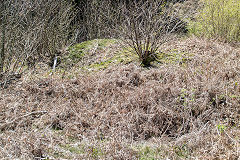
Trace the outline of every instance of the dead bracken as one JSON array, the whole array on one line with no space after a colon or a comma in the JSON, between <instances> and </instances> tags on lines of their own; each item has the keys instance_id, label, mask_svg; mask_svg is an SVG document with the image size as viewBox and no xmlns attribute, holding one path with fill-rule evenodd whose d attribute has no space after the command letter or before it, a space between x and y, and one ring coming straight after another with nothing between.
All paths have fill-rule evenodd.
<instances>
[{"instance_id":1,"label":"dead bracken","mask_svg":"<svg viewBox=\"0 0 240 160\"><path fill-rule=\"evenodd\" d=\"M212 159L216 158L223 159L236 158L239 154L239 139L240 131L239 127L240 103L240 76L239 49L223 43L200 39L192 37L178 42L170 42L164 47L166 52L173 47L179 51L192 53L191 61L187 61L184 65L177 63L164 63L157 67L143 68L133 63L110 66L104 70L90 74L78 74L75 79L62 78L60 73L51 77L31 79L30 75L23 75L24 79L6 89L1 89L0 106L0 145L2 150L0 154L1 158L9 156L25 159L38 156L43 158L56 159L64 157L68 159L137 159L146 156L158 159L165 158L176 159L180 157L187 159ZM145 146L141 146L142 142L145 142Z\"/></svg>"}]
</instances>

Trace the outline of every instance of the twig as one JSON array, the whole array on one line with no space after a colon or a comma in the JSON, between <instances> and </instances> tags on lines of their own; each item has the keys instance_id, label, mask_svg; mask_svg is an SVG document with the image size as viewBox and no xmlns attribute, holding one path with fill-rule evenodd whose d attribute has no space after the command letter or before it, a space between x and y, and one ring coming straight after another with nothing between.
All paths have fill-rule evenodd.
<instances>
[{"instance_id":1,"label":"twig","mask_svg":"<svg viewBox=\"0 0 240 160\"><path fill-rule=\"evenodd\" d=\"M5 129L13 124L17 123L19 121L23 118L24 118L35 115L40 115L45 114L48 112L46 111L35 111L37 112L32 112L16 118L15 119L0 126L0 131L6 130Z\"/></svg>"},{"instance_id":2,"label":"twig","mask_svg":"<svg viewBox=\"0 0 240 160\"><path fill-rule=\"evenodd\" d=\"M11 84L12 81L16 80L21 78L21 73L19 74L12 74L6 75L6 77L4 81L0 82L0 87L6 88L7 83L8 84ZM2 75L1 75L2 77L4 76Z\"/></svg>"}]
</instances>

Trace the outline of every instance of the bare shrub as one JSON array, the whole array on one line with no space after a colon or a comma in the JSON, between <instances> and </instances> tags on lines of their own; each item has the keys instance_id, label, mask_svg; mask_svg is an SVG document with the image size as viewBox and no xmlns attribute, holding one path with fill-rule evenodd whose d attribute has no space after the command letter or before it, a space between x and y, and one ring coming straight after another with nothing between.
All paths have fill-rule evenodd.
<instances>
[{"instance_id":1,"label":"bare shrub","mask_svg":"<svg viewBox=\"0 0 240 160\"><path fill-rule=\"evenodd\" d=\"M184 31L186 23L184 20L187 17L182 15L180 20L178 13L175 9L174 11L174 6L172 2L167 2L164 0L150 0L146 1L140 0L141 1L134 0L130 6L123 3L119 10L121 21L117 27L117 30L123 39L124 43L128 45L139 57L140 62L145 66L149 66L152 61L156 60L156 55L160 46L170 40L177 37L172 34L180 31Z\"/></svg>"}]
</instances>

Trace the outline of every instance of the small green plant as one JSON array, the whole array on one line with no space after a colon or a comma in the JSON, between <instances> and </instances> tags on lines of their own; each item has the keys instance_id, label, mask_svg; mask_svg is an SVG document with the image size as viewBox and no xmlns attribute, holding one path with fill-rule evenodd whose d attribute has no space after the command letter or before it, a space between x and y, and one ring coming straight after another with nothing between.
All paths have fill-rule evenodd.
<instances>
[{"instance_id":1,"label":"small green plant","mask_svg":"<svg viewBox=\"0 0 240 160\"><path fill-rule=\"evenodd\" d=\"M218 132L223 133L226 129L227 127L224 125L221 124L217 125L217 128Z\"/></svg>"},{"instance_id":2,"label":"small green plant","mask_svg":"<svg viewBox=\"0 0 240 160\"><path fill-rule=\"evenodd\" d=\"M133 148L138 154L138 159L141 160L156 160L162 158L163 154L161 148L157 147L145 146L145 145L143 146L139 145Z\"/></svg>"},{"instance_id":3,"label":"small green plant","mask_svg":"<svg viewBox=\"0 0 240 160\"><path fill-rule=\"evenodd\" d=\"M218 38L225 39L228 41L240 41L240 0L203 0L204 7L201 9L199 14L195 22L190 22L189 25L189 32L198 35L204 35L208 37L214 37Z\"/></svg>"},{"instance_id":4,"label":"small green plant","mask_svg":"<svg viewBox=\"0 0 240 160\"><path fill-rule=\"evenodd\" d=\"M233 100L238 99L240 99L240 95L236 95L232 94L228 96Z\"/></svg>"},{"instance_id":5,"label":"small green plant","mask_svg":"<svg viewBox=\"0 0 240 160\"><path fill-rule=\"evenodd\" d=\"M182 102L184 107L187 107L188 106L190 102L194 102L195 100L195 93L196 89L192 88L190 91L186 90L188 89L182 88L180 93L181 93L179 97L179 101Z\"/></svg>"},{"instance_id":6,"label":"small green plant","mask_svg":"<svg viewBox=\"0 0 240 160\"><path fill-rule=\"evenodd\" d=\"M95 147L91 147L89 148L91 152L91 156L95 159L100 159L98 158L104 155L104 154L101 149Z\"/></svg>"},{"instance_id":7,"label":"small green plant","mask_svg":"<svg viewBox=\"0 0 240 160\"><path fill-rule=\"evenodd\" d=\"M187 92L186 94L187 90L183 88L181 91L180 100L184 101L183 102L183 105L186 106L187 106Z\"/></svg>"},{"instance_id":8,"label":"small green plant","mask_svg":"<svg viewBox=\"0 0 240 160\"><path fill-rule=\"evenodd\" d=\"M190 152L186 144L182 144L184 145L174 147L174 151L177 155L178 156L182 158L187 158L190 154Z\"/></svg>"}]
</instances>

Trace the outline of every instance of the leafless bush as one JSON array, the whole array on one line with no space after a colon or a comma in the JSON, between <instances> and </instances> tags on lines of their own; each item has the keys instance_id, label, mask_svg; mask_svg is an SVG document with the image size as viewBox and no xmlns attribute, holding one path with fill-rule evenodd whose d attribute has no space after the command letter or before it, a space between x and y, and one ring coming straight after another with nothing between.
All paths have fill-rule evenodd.
<instances>
[{"instance_id":1,"label":"leafless bush","mask_svg":"<svg viewBox=\"0 0 240 160\"><path fill-rule=\"evenodd\" d=\"M0 34L2 38L0 42L1 44L1 51L0 72L5 75L10 73L13 74L17 73L18 74L22 73L26 68L32 65L37 61L41 60L41 61L52 55L56 54L56 52L66 46L72 39L68 36L75 37L69 34L74 34L72 30L71 23L75 13L72 5L67 1L45 0L41 1L35 0L31 0L27 1L23 0L12 1L8 0L6 1L1 1L1 17L0 24L1 30Z\"/></svg>"},{"instance_id":2,"label":"leafless bush","mask_svg":"<svg viewBox=\"0 0 240 160\"><path fill-rule=\"evenodd\" d=\"M161 45L174 38L173 33L181 31L185 32L187 30L184 28L186 24L184 20L187 16L182 15L181 18L183 19L179 19L178 12L174 8L173 2L169 2L164 0L150 0L146 1L140 0L136 0L129 6L123 4L120 9L121 19L121 23L119 23L119 27L117 29L124 41L139 57L140 62L145 66L149 66L151 62L155 60L156 53Z\"/></svg>"},{"instance_id":3,"label":"leafless bush","mask_svg":"<svg viewBox=\"0 0 240 160\"><path fill-rule=\"evenodd\" d=\"M185 20L190 11L183 11L184 15L178 15L180 10L183 8L174 6L180 1L174 0L170 1L162 0L150 0L118 1L104 0L100 1L94 0L88 0L81 3L82 16L81 29L81 34L87 36L83 39L105 38L108 37L121 38L138 56L143 65L149 66L151 61L155 60L155 55L158 50L159 46L173 38L174 38L173 33L180 32L186 32L186 24Z\"/></svg>"}]
</instances>

